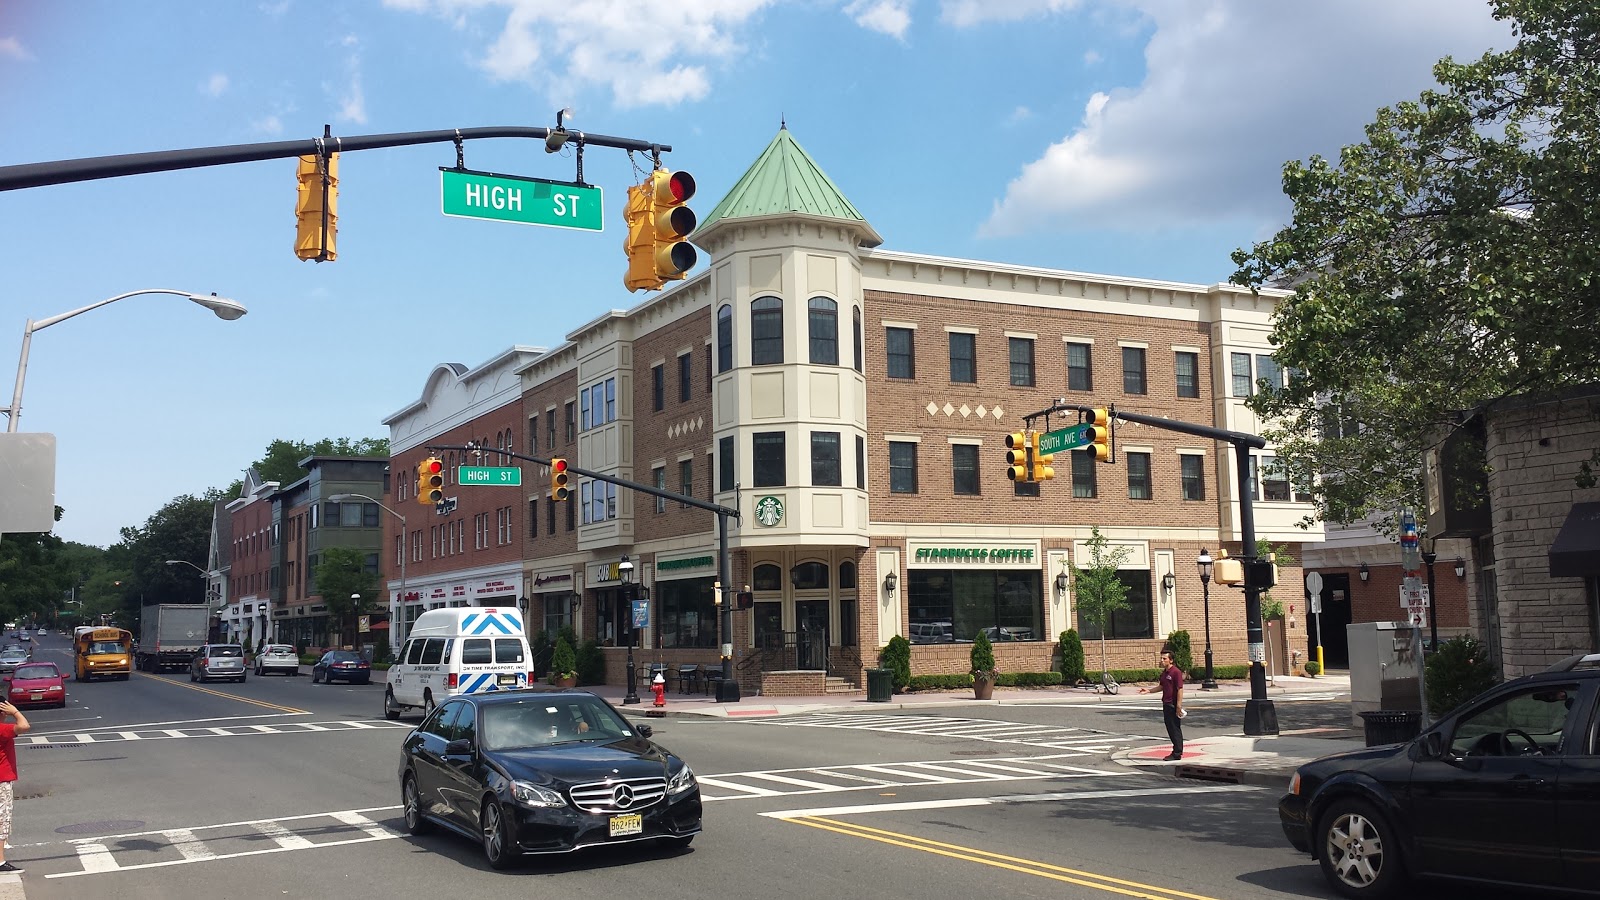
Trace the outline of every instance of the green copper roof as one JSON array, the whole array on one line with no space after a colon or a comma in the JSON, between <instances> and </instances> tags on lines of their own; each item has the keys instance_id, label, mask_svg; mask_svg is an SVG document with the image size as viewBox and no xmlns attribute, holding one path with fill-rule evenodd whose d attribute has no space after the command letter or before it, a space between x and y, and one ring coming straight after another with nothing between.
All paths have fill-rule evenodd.
<instances>
[{"instance_id":1,"label":"green copper roof","mask_svg":"<svg viewBox=\"0 0 1600 900\"><path fill-rule=\"evenodd\" d=\"M720 220L794 213L860 222L870 234L870 246L880 242L862 215L803 149L785 127L781 129L762 153L721 201L699 225L698 230L704 230Z\"/></svg>"}]
</instances>

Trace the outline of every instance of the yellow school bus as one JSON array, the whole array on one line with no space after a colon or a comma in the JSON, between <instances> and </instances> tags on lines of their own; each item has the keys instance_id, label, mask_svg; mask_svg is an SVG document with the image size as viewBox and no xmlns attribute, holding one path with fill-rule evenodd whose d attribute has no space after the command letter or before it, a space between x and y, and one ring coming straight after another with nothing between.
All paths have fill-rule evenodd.
<instances>
[{"instance_id":1,"label":"yellow school bus","mask_svg":"<svg viewBox=\"0 0 1600 900\"><path fill-rule=\"evenodd\" d=\"M115 627L80 627L74 634L75 678L80 681L90 681L101 678L129 679L132 669L132 649L133 637L130 631Z\"/></svg>"}]
</instances>

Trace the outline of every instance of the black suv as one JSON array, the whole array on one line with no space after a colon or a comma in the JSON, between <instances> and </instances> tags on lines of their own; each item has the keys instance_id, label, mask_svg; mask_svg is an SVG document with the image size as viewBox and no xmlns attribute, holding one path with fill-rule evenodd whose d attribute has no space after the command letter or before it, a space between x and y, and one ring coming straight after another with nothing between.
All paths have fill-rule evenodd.
<instances>
[{"instance_id":1,"label":"black suv","mask_svg":"<svg viewBox=\"0 0 1600 900\"><path fill-rule=\"evenodd\" d=\"M1288 842L1318 859L1326 879L1341 895L1358 899L1392 895L1409 877L1439 877L1600 895L1600 653L1572 657L1543 672L1498 685L1454 711L1409 742L1337 754L1300 766L1278 808Z\"/></svg>"}]
</instances>

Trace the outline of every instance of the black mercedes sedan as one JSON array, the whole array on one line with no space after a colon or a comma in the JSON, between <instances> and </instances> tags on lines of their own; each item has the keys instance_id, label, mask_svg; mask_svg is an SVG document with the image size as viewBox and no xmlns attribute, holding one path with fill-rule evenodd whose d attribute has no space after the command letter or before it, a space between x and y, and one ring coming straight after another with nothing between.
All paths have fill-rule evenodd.
<instances>
[{"instance_id":1,"label":"black mercedes sedan","mask_svg":"<svg viewBox=\"0 0 1600 900\"><path fill-rule=\"evenodd\" d=\"M458 696L434 710L404 739L399 774L406 826L411 835L421 835L438 826L480 842L488 863L496 869L508 868L523 854L556 854L605 845L650 840L685 849L701 829L701 798L696 777L685 762L651 741L651 727L631 724L603 699L581 689L556 691L500 691Z\"/></svg>"}]
</instances>

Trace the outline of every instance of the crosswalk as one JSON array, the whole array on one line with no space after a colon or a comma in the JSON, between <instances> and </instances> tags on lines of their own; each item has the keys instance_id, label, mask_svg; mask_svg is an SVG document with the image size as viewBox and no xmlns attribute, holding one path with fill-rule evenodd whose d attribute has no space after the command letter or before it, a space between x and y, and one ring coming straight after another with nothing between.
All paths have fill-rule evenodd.
<instances>
[{"instance_id":1,"label":"crosswalk","mask_svg":"<svg viewBox=\"0 0 1600 900\"><path fill-rule=\"evenodd\" d=\"M126 730L103 730L26 735L16 738L17 746L30 749L71 747L115 742L249 736L268 734L294 734L396 729L411 729L415 723L375 720L341 720L318 722L276 722L268 724L242 724L213 727L161 728L137 728Z\"/></svg>"},{"instance_id":2,"label":"crosswalk","mask_svg":"<svg viewBox=\"0 0 1600 900\"><path fill-rule=\"evenodd\" d=\"M1038 779L1106 778L1131 774L1079 766L1066 761L1082 758L1080 752L1011 758L913 761L751 771L698 776L703 802L889 789L921 786L1005 782Z\"/></svg>"},{"instance_id":3,"label":"crosswalk","mask_svg":"<svg viewBox=\"0 0 1600 900\"><path fill-rule=\"evenodd\" d=\"M1161 740L1151 736L1110 732L1054 725L1011 722L985 719L924 715L870 715L847 713L820 713L761 720L752 723L765 726L849 729L912 735L941 737L997 744L1018 745L1090 755L1103 754Z\"/></svg>"}]
</instances>

